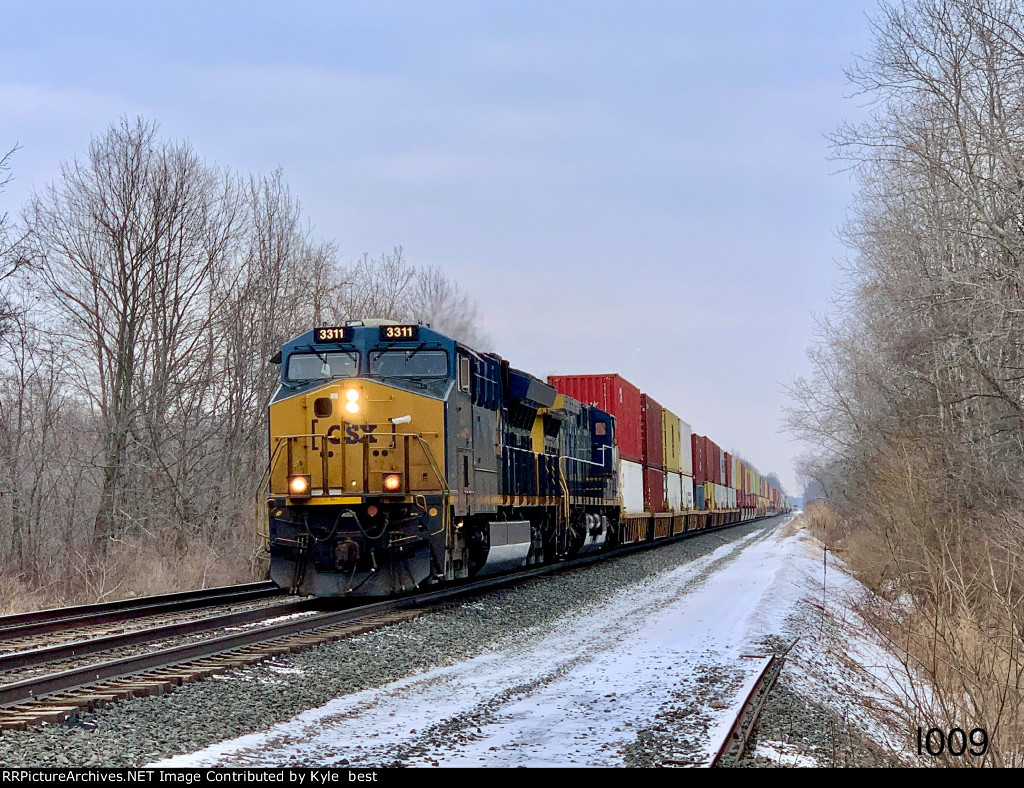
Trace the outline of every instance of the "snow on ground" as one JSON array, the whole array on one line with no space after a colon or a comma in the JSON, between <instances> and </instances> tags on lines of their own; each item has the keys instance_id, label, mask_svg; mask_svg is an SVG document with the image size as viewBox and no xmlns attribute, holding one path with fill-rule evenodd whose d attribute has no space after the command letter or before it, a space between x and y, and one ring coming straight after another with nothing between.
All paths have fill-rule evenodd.
<instances>
[{"instance_id":1,"label":"snow on ground","mask_svg":"<svg viewBox=\"0 0 1024 788\"><path fill-rule=\"evenodd\" d=\"M822 553L805 533L791 527L768 527L719 548L712 553L613 595L602 605L535 630L521 632L482 656L414 675L384 686L339 698L270 729L160 762L156 766L366 766L395 764L449 766L607 766L643 764L642 753L659 736L660 762L678 766L706 762L719 744L762 661L764 638L783 633L798 603L821 593ZM842 670L828 655L806 648L792 659L795 683L816 699L831 702L844 698ZM844 634L844 647L878 666L873 678L887 679L897 672L885 654L863 641L855 628ZM806 766L811 759L789 756L780 743L764 742L763 753L773 759ZM850 590L852 581L830 565L828 583ZM871 680L851 692L872 693ZM880 720L864 718L882 736Z\"/></svg>"},{"instance_id":2,"label":"snow on ground","mask_svg":"<svg viewBox=\"0 0 1024 788\"><path fill-rule=\"evenodd\" d=\"M777 741L763 741L758 743L754 753L759 756L764 757L783 766L792 767L816 767L821 765L815 758L800 754L792 745Z\"/></svg>"}]
</instances>

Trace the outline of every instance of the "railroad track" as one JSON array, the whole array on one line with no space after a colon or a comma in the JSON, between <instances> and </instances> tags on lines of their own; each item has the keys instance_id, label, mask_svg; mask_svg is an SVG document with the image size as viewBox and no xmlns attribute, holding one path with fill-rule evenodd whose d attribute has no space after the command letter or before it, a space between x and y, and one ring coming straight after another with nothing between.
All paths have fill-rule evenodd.
<instances>
[{"instance_id":1,"label":"railroad track","mask_svg":"<svg viewBox=\"0 0 1024 788\"><path fill-rule=\"evenodd\" d=\"M726 762L734 762L743 757L749 737L755 726L769 694L777 681L788 655L799 639L795 639L782 653L764 657L764 663L736 716L732 725L708 766L714 769Z\"/></svg>"},{"instance_id":2,"label":"railroad track","mask_svg":"<svg viewBox=\"0 0 1024 788\"><path fill-rule=\"evenodd\" d=\"M10 641L90 626L111 623L121 624L131 620L161 614L174 613L219 605L234 604L279 596L284 593L269 581L145 597L127 600L37 611L0 617L0 648Z\"/></svg>"},{"instance_id":3,"label":"railroad track","mask_svg":"<svg viewBox=\"0 0 1024 788\"><path fill-rule=\"evenodd\" d=\"M160 694L181 684L262 660L419 617L432 608L487 591L554 573L586 568L606 559L599 553L439 590L326 612L317 612L315 600L302 600L249 610L0 655L0 682L0 729L20 729L42 723L63 722L87 710L129 697ZM31 614L65 623L92 615L116 615L115 602L107 605ZM54 662L90 657L117 649L157 644L164 641L163 647L48 671ZM132 618L159 604L193 604L200 608L199 597L192 594L146 606L126 604L124 611ZM616 555L627 555L677 541L668 539L617 548ZM11 671L31 669L34 674L12 681ZM203 633L235 629L213 637L196 637ZM696 535L739 525L733 524L692 533ZM42 625L43 621L19 621L12 625ZM166 645L170 639L188 637L188 642ZM4 636L6 620L0 618L0 643ZM74 609L75 615L58 615Z\"/></svg>"}]
</instances>

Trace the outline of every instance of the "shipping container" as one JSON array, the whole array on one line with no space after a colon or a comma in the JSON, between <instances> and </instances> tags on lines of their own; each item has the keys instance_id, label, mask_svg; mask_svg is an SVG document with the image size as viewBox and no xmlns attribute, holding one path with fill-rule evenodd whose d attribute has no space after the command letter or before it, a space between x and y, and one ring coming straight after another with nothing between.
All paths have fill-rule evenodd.
<instances>
[{"instance_id":1,"label":"shipping container","mask_svg":"<svg viewBox=\"0 0 1024 788\"><path fill-rule=\"evenodd\" d=\"M680 469L683 474L691 477L694 475L692 445L692 435L691 426L684 421L680 420L680 455L681 465Z\"/></svg>"},{"instance_id":2,"label":"shipping container","mask_svg":"<svg viewBox=\"0 0 1024 788\"><path fill-rule=\"evenodd\" d=\"M709 438L705 438L705 468L706 480L715 483L722 484L722 453L720 447Z\"/></svg>"},{"instance_id":3,"label":"shipping container","mask_svg":"<svg viewBox=\"0 0 1024 788\"><path fill-rule=\"evenodd\" d=\"M722 483L728 488L733 488L733 456L727 452L723 452L724 462L724 479Z\"/></svg>"},{"instance_id":4,"label":"shipping container","mask_svg":"<svg viewBox=\"0 0 1024 788\"><path fill-rule=\"evenodd\" d=\"M695 483L694 486L694 495L695 509L699 511L707 511L707 504L705 498L705 489L704 485Z\"/></svg>"},{"instance_id":5,"label":"shipping container","mask_svg":"<svg viewBox=\"0 0 1024 788\"><path fill-rule=\"evenodd\" d=\"M692 476L686 475L681 476L682 488L682 501L685 510L689 511L695 509L694 492L694 482Z\"/></svg>"},{"instance_id":6,"label":"shipping container","mask_svg":"<svg viewBox=\"0 0 1024 788\"><path fill-rule=\"evenodd\" d=\"M704 495L706 508L710 511L714 511L718 509L714 494L715 484L709 480L704 483Z\"/></svg>"},{"instance_id":7,"label":"shipping container","mask_svg":"<svg viewBox=\"0 0 1024 788\"><path fill-rule=\"evenodd\" d=\"M705 438L699 434L693 433L691 442L692 446L692 474L695 484L702 484L706 481Z\"/></svg>"},{"instance_id":8,"label":"shipping container","mask_svg":"<svg viewBox=\"0 0 1024 788\"><path fill-rule=\"evenodd\" d=\"M619 474L620 489L624 507L627 515L632 514L640 514L644 512L644 497L643 490L644 484L642 466L638 463L626 460L621 460Z\"/></svg>"},{"instance_id":9,"label":"shipping container","mask_svg":"<svg viewBox=\"0 0 1024 788\"><path fill-rule=\"evenodd\" d=\"M717 456L719 467L716 483L720 485L726 486L726 453L719 448Z\"/></svg>"},{"instance_id":10,"label":"shipping container","mask_svg":"<svg viewBox=\"0 0 1024 788\"><path fill-rule=\"evenodd\" d=\"M665 472L661 469L644 466L643 470L644 490L644 511L654 513L661 513L667 510L665 495L666 486L665 477Z\"/></svg>"},{"instance_id":11,"label":"shipping container","mask_svg":"<svg viewBox=\"0 0 1024 788\"><path fill-rule=\"evenodd\" d=\"M677 512L682 511L686 508L683 503L684 499L682 489L682 478L681 474L671 471L666 471L665 475L666 499L669 511Z\"/></svg>"},{"instance_id":12,"label":"shipping container","mask_svg":"<svg viewBox=\"0 0 1024 788\"><path fill-rule=\"evenodd\" d=\"M714 484L714 492L716 505L719 510L730 509L729 502L728 488L720 484Z\"/></svg>"},{"instance_id":13,"label":"shipping container","mask_svg":"<svg viewBox=\"0 0 1024 788\"><path fill-rule=\"evenodd\" d=\"M616 432L620 459L638 463L643 463L643 446L641 436L641 393L638 388L617 374L601 375L557 375L548 377L548 383L558 391L585 403L598 407L616 418Z\"/></svg>"},{"instance_id":14,"label":"shipping container","mask_svg":"<svg viewBox=\"0 0 1024 788\"><path fill-rule=\"evenodd\" d=\"M680 473L682 469L681 455L691 453L689 438L684 445L681 441L680 418L667 409L663 409L662 419L663 431L663 446L664 466L666 471Z\"/></svg>"},{"instance_id":15,"label":"shipping container","mask_svg":"<svg viewBox=\"0 0 1024 788\"><path fill-rule=\"evenodd\" d=\"M641 432L643 451L643 464L648 467L660 470L664 469L663 434L662 423L663 407L647 394L641 394Z\"/></svg>"}]
</instances>

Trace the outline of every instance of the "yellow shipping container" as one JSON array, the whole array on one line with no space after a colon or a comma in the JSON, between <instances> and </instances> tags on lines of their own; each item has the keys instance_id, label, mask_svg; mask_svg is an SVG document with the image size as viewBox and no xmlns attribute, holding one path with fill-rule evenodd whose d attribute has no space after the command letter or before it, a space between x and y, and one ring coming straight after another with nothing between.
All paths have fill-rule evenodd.
<instances>
[{"instance_id":1,"label":"yellow shipping container","mask_svg":"<svg viewBox=\"0 0 1024 788\"><path fill-rule=\"evenodd\" d=\"M704 482L705 492L705 508L709 511L714 511L718 509L715 499L715 485L711 482Z\"/></svg>"},{"instance_id":2,"label":"yellow shipping container","mask_svg":"<svg viewBox=\"0 0 1024 788\"><path fill-rule=\"evenodd\" d=\"M663 408L663 438L664 464L667 471L679 473L682 469L681 464L681 442L680 425L681 419L670 411ZM691 450L691 446L687 446L687 451Z\"/></svg>"}]
</instances>

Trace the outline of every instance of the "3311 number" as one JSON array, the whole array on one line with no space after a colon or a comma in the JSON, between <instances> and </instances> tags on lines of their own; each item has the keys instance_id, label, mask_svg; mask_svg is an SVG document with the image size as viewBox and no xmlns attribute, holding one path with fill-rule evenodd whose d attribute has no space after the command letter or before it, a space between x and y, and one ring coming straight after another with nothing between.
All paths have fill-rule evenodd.
<instances>
[{"instance_id":1,"label":"3311 number","mask_svg":"<svg viewBox=\"0 0 1024 788\"><path fill-rule=\"evenodd\" d=\"M410 340L414 341L418 340L418 326L412 325L396 325L392 326L382 326L380 329L380 335L382 340Z\"/></svg>"},{"instance_id":2,"label":"3311 number","mask_svg":"<svg viewBox=\"0 0 1024 788\"><path fill-rule=\"evenodd\" d=\"M957 757L963 756L969 751L972 756L981 757L986 753L989 745L989 738L987 732L980 728L974 728L968 733L960 728L954 728L947 732L937 728L930 728L925 732L923 728L917 727L917 751L918 755L926 754L937 757L948 751L950 755Z\"/></svg>"}]
</instances>

